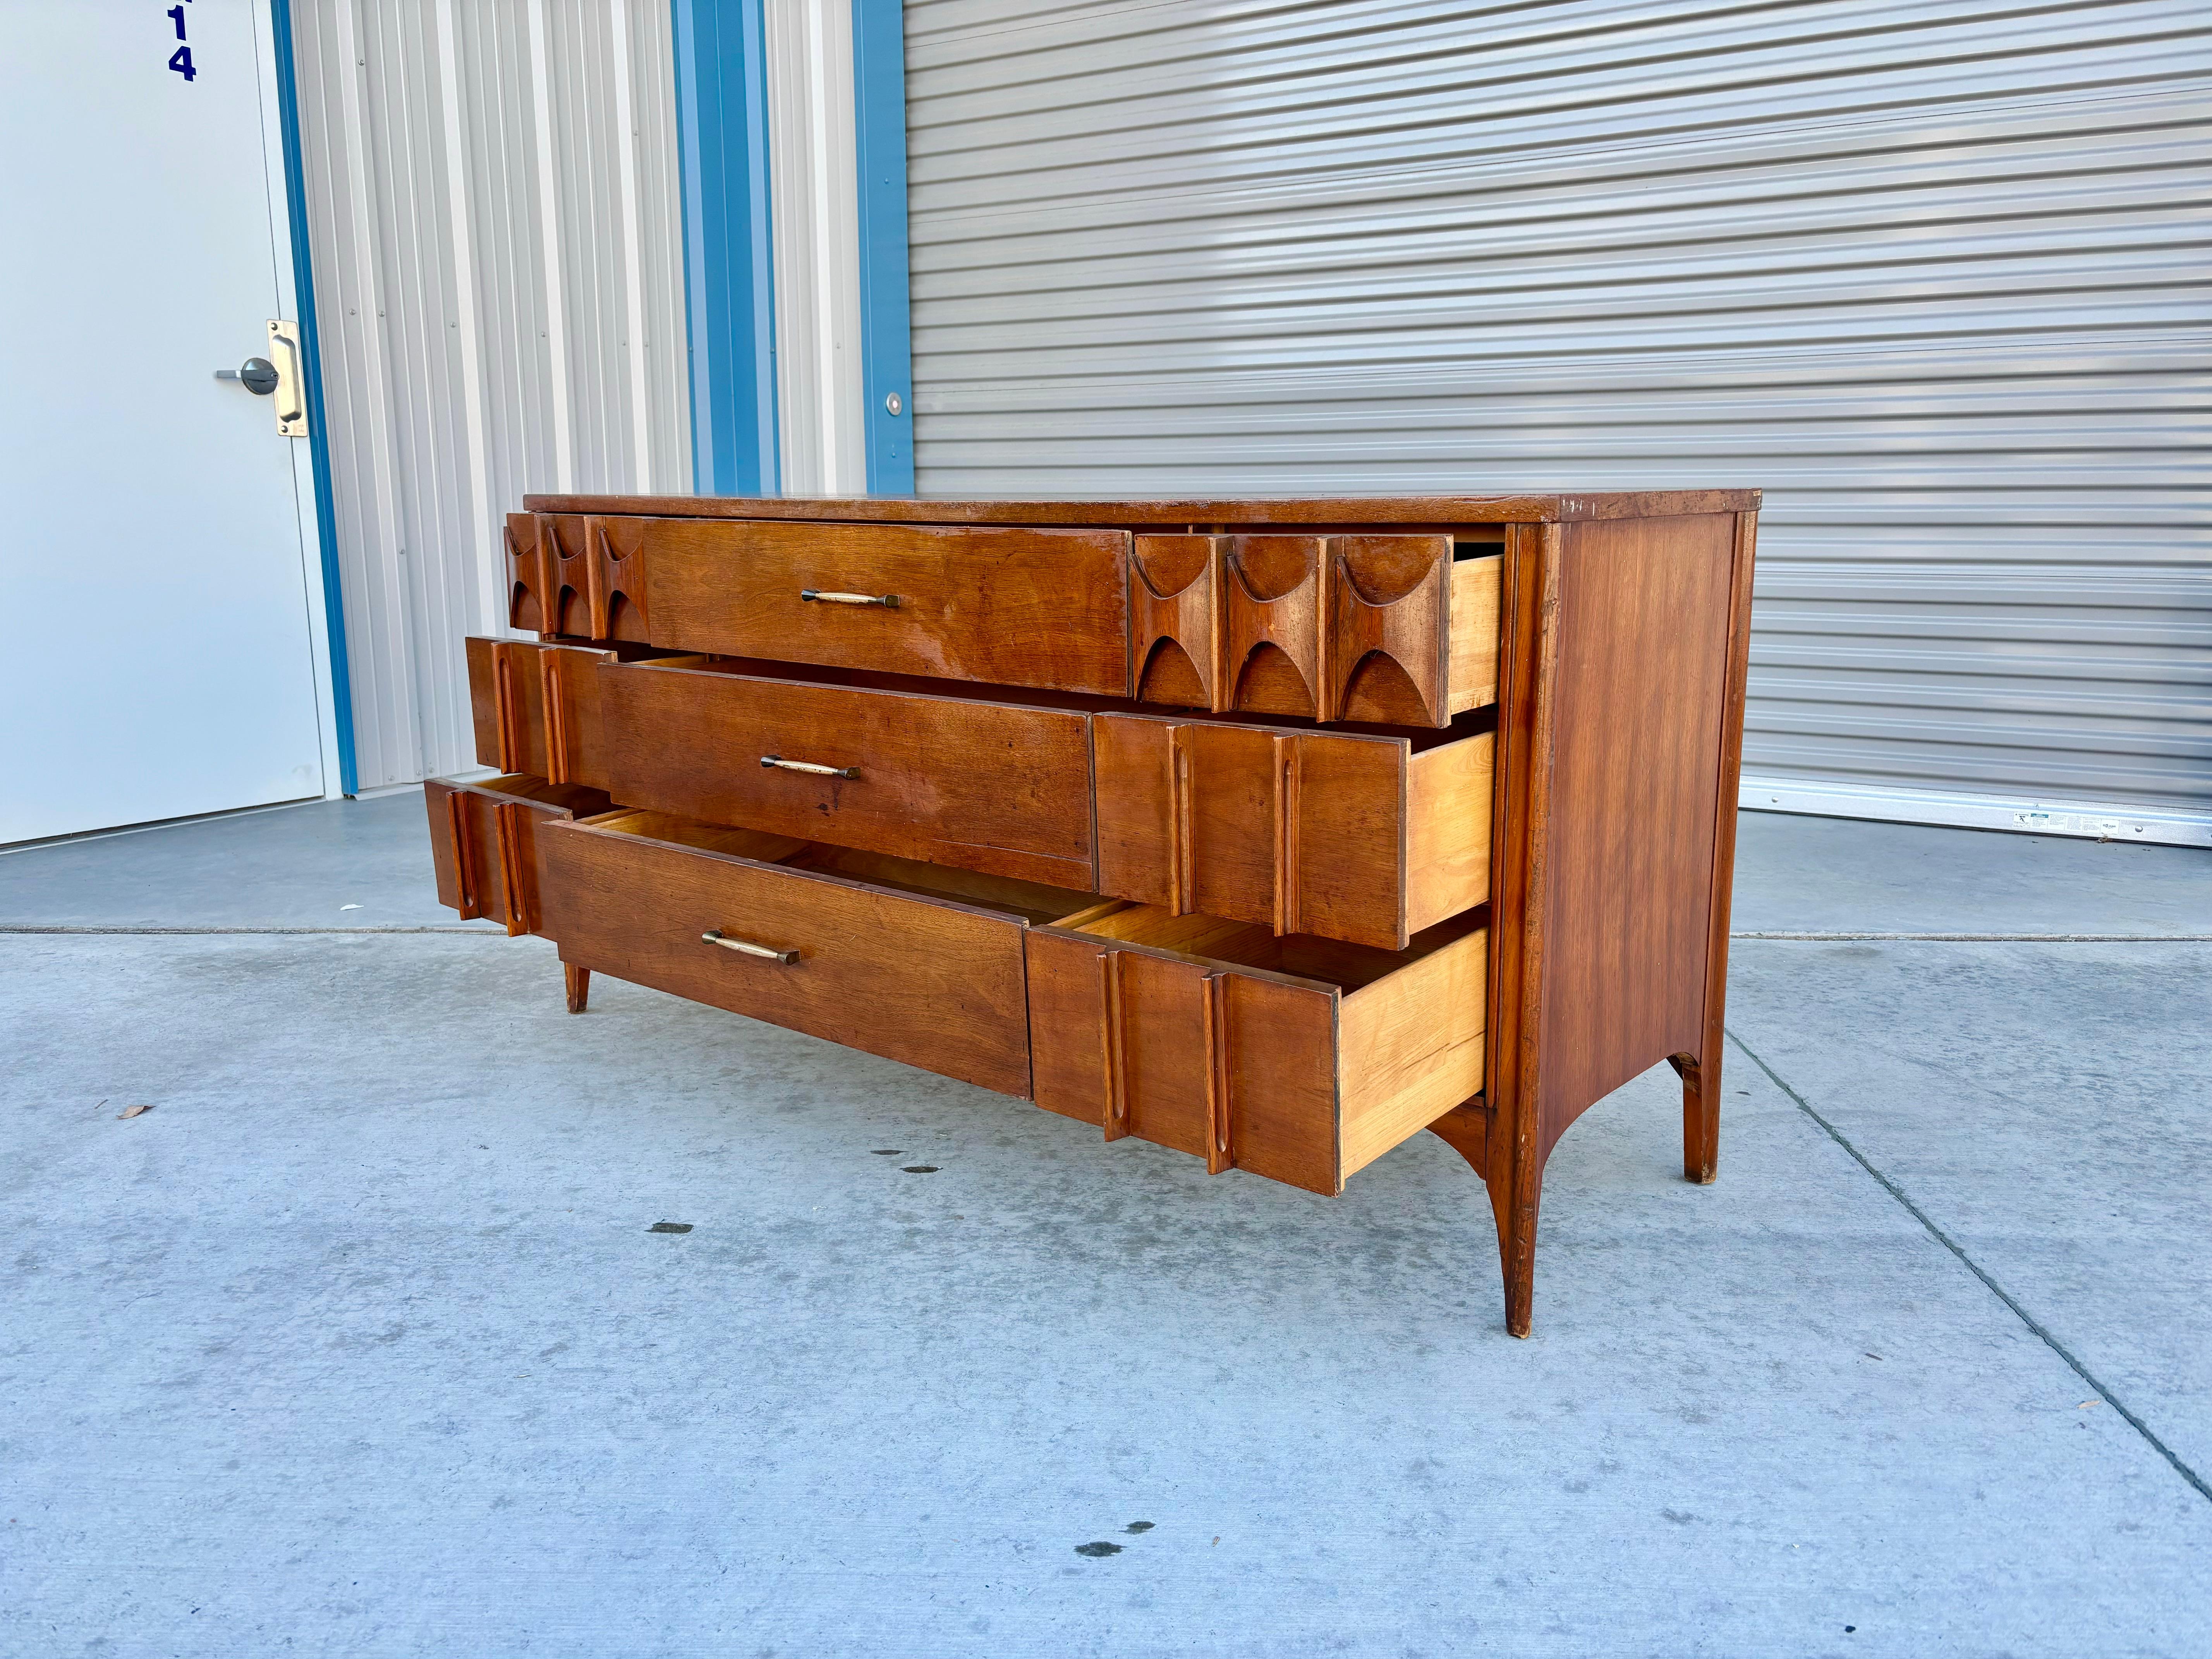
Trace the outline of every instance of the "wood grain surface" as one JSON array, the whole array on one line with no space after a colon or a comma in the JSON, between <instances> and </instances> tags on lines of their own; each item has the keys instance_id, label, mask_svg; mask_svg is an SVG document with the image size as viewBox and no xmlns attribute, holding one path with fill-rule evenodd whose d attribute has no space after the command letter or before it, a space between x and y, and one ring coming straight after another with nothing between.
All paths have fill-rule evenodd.
<instances>
[{"instance_id":1,"label":"wood grain surface","mask_svg":"<svg viewBox=\"0 0 2212 1659\"><path fill-rule=\"evenodd\" d=\"M1579 525L1565 531L1550 788L1541 1077L1543 1150L1589 1104L1672 1054L1702 1050L1717 806L1729 674L1735 514Z\"/></svg>"},{"instance_id":2,"label":"wood grain surface","mask_svg":"<svg viewBox=\"0 0 2212 1659\"><path fill-rule=\"evenodd\" d=\"M543 881L538 829L542 823L602 812L611 805L604 793L581 786L554 784L536 777L508 775L468 784L438 779L426 780L424 791L437 899L467 920L482 916L505 925L511 934L541 931L539 901Z\"/></svg>"},{"instance_id":3,"label":"wood grain surface","mask_svg":"<svg viewBox=\"0 0 2212 1659\"><path fill-rule=\"evenodd\" d=\"M1352 531L1369 526L1419 526L1442 529L1758 510L1759 490L1745 489L1632 492L1265 497L1176 496L1128 498L734 497L536 494L525 496L526 509L543 512L824 522L1160 527L1197 532L1248 526L1284 526Z\"/></svg>"},{"instance_id":4,"label":"wood grain surface","mask_svg":"<svg viewBox=\"0 0 2212 1659\"><path fill-rule=\"evenodd\" d=\"M1386 951L1140 904L1072 915L1057 926L1033 927L1026 942L1036 1098L1041 1106L1102 1126L1109 1139L1127 1134L1208 1158L1209 1169L1238 1169L1333 1195L1350 1172L1419 1131L1481 1086L1486 939L1478 917L1464 917L1423 934L1405 951Z\"/></svg>"},{"instance_id":5,"label":"wood grain surface","mask_svg":"<svg viewBox=\"0 0 2212 1659\"><path fill-rule=\"evenodd\" d=\"M1350 1176L1482 1090L1485 1067L1485 998L1488 945L1486 931L1469 932L1385 978L1346 994L1339 1022L1343 1176Z\"/></svg>"},{"instance_id":6,"label":"wood grain surface","mask_svg":"<svg viewBox=\"0 0 2212 1659\"><path fill-rule=\"evenodd\" d=\"M464 641L469 678L477 760L507 772L531 774L556 782L576 782L607 788L609 750L603 720L597 667L619 659L619 648L470 637Z\"/></svg>"},{"instance_id":7,"label":"wood grain surface","mask_svg":"<svg viewBox=\"0 0 2212 1659\"><path fill-rule=\"evenodd\" d=\"M1330 621L1323 674L1333 717L1397 725L1442 726L1449 720L1449 665L1452 653L1453 540L1447 535L1335 536L1328 538Z\"/></svg>"},{"instance_id":8,"label":"wood grain surface","mask_svg":"<svg viewBox=\"0 0 2212 1659\"><path fill-rule=\"evenodd\" d=\"M1402 947L1417 930L1487 899L1492 737L1484 732L1419 750L1407 738L1331 731L1299 731L1141 714L1100 714L1092 718L1100 893L1392 950Z\"/></svg>"},{"instance_id":9,"label":"wood grain surface","mask_svg":"<svg viewBox=\"0 0 2212 1659\"><path fill-rule=\"evenodd\" d=\"M558 941L564 961L1018 1097L1030 1094L1022 921L967 904L880 890L854 881L623 833L618 821L548 826L540 838L544 862L543 930ZM791 964L744 955L702 939L709 930L799 956Z\"/></svg>"},{"instance_id":10,"label":"wood grain surface","mask_svg":"<svg viewBox=\"0 0 2212 1659\"><path fill-rule=\"evenodd\" d=\"M647 522L643 536L647 603L655 644L669 647L1117 696L1128 693L1127 535L1121 532L665 520ZM808 591L896 599L896 606L804 599Z\"/></svg>"},{"instance_id":11,"label":"wood grain surface","mask_svg":"<svg viewBox=\"0 0 2212 1659\"><path fill-rule=\"evenodd\" d=\"M1449 643L1448 657L1449 712L1454 715L1477 708L1495 704L1498 699L1498 671L1501 623L1500 582L1503 556L1482 556L1455 560L1452 567L1449 618Z\"/></svg>"},{"instance_id":12,"label":"wood grain surface","mask_svg":"<svg viewBox=\"0 0 2212 1659\"><path fill-rule=\"evenodd\" d=\"M1095 887L1088 723L1084 714L973 697L922 696L644 663L602 668L599 679L607 741L610 793L629 804L1089 891ZM764 757L853 770L856 777L823 776L762 764Z\"/></svg>"}]
</instances>

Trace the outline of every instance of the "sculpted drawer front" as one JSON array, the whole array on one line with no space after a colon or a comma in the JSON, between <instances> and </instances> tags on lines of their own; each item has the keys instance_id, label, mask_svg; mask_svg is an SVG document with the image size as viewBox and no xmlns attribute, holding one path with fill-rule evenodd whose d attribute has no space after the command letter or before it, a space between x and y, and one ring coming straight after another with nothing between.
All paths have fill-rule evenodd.
<instances>
[{"instance_id":1,"label":"sculpted drawer front","mask_svg":"<svg viewBox=\"0 0 2212 1659\"><path fill-rule=\"evenodd\" d=\"M1493 735L1488 730L1409 738L1337 731L1310 731L1109 713L1093 716L1100 891L1115 896L1266 926L1277 933L1309 933L1396 951L1415 933L1488 900Z\"/></svg>"},{"instance_id":2,"label":"sculpted drawer front","mask_svg":"<svg viewBox=\"0 0 2212 1659\"><path fill-rule=\"evenodd\" d=\"M598 666L644 653L645 647L577 646L470 636L465 641L477 760L506 772L530 774L554 782L578 782L600 788L607 787L607 747Z\"/></svg>"},{"instance_id":3,"label":"sculpted drawer front","mask_svg":"<svg viewBox=\"0 0 2212 1659\"><path fill-rule=\"evenodd\" d=\"M467 919L485 916L506 926L510 935L541 931L543 888L540 830L548 823L605 811L611 805L605 794L581 786L555 784L538 777L508 775L466 785L432 778L424 786L438 901Z\"/></svg>"},{"instance_id":4,"label":"sculpted drawer front","mask_svg":"<svg viewBox=\"0 0 2212 1659\"><path fill-rule=\"evenodd\" d=\"M1201 916L1172 916L1160 908L1109 903L1030 930L1026 939L1035 1098L1039 1106L1102 1127L1109 1139L1131 1135L1206 1158L1211 1171L1237 1168L1328 1195L1340 1192L1347 1176L1482 1091L1487 933L1474 917L1462 917L1419 935L1407 951L1387 952Z\"/></svg>"},{"instance_id":5,"label":"sculpted drawer front","mask_svg":"<svg viewBox=\"0 0 2212 1659\"><path fill-rule=\"evenodd\" d=\"M1094 887L1088 720L1083 713L978 698L935 696L777 678L707 666L646 664L605 667L599 672L609 791L623 803L1090 892Z\"/></svg>"},{"instance_id":6,"label":"sculpted drawer front","mask_svg":"<svg viewBox=\"0 0 2212 1659\"><path fill-rule=\"evenodd\" d=\"M543 834L542 930L558 942L563 961L1017 1096L1030 1093L1022 939L1030 917L1066 913L1084 898L741 830L723 829L648 812L618 811Z\"/></svg>"},{"instance_id":7,"label":"sculpted drawer front","mask_svg":"<svg viewBox=\"0 0 2212 1659\"><path fill-rule=\"evenodd\" d=\"M1446 726L1457 714L1496 702L1502 543L1431 533L1136 535L1132 555L1131 684L1138 700L1200 708L1407 726Z\"/></svg>"},{"instance_id":8,"label":"sculpted drawer front","mask_svg":"<svg viewBox=\"0 0 2212 1659\"><path fill-rule=\"evenodd\" d=\"M1116 531L657 520L645 521L644 552L653 641L671 648L1019 686L1123 696L1127 694L1127 532Z\"/></svg>"},{"instance_id":9,"label":"sculpted drawer front","mask_svg":"<svg viewBox=\"0 0 2212 1659\"><path fill-rule=\"evenodd\" d=\"M644 605L641 546L647 520L636 517L521 513L507 514L505 527L505 552L509 586L508 621L511 627L551 635L574 635L594 640L643 642L650 637Z\"/></svg>"}]
</instances>

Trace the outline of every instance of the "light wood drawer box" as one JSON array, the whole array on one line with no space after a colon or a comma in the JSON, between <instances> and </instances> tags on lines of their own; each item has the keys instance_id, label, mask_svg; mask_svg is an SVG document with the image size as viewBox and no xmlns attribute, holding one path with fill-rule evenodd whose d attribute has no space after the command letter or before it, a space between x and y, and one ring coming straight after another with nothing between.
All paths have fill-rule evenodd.
<instances>
[{"instance_id":1,"label":"light wood drawer box","mask_svg":"<svg viewBox=\"0 0 2212 1659\"><path fill-rule=\"evenodd\" d=\"M1135 535L1132 562L1131 686L1138 700L1203 708L1411 726L1447 726L1456 714L1496 702L1503 543L1445 533Z\"/></svg>"},{"instance_id":2,"label":"light wood drawer box","mask_svg":"<svg viewBox=\"0 0 2212 1659\"><path fill-rule=\"evenodd\" d=\"M1029 916L1065 914L1083 897L1024 884L750 830L720 828L653 812L619 811L540 836L544 872L542 930L557 941L563 961L1010 1094L1028 1097L1030 1079L1022 935Z\"/></svg>"},{"instance_id":3,"label":"light wood drawer box","mask_svg":"<svg viewBox=\"0 0 2212 1659\"><path fill-rule=\"evenodd\" d=\"M1258 924L1281 933L1311 933L1395 951L1423 929L1488 899L1493 733L1443 731L1413 737L1101 712L1092 718L1100 891L1115 896Z\"/></svg>"},{"instance_id":4,"label":"light wood drawer box","mask_svg":"<svg viewBox=\"0 0 2212 1659\"><path fill-rule=\"evenodd\" d=\"M1102 1126L1109 1139L1129 1134L1207 1158L1211 1170L1238 1168L1322 1194L1336 1194L1350 1175L1483 1089L1486 931L1467 917L1421 934L1405 952L1386 952L1198 915L1175 916L1158 907L1109 903L1028 933L1027 956L1035 1099L1040 1107Z\"/></svg>"},{"instance_id":5,"label":"light wood drawer box","mask_svg":"<svg viewBox=\"0 0 2212 1659\"><path fill-rule=\"evenodd\" d=\"M1127 533L1119 531L839 524L807 525L662 519L644 521L646 585L654 643L665 647L1009 685L1122 696L1127 695Z\"/></svg>"},{"instance_id":6,"label":"light wood drawer box","mask_svg":"<svg viewBox=\"0 0 2212 1659\"><path fill-rule=\"evenodd\" d=\"M1094 888L1088 719L1083 713L970 696L921 696L763 676L680 659L610 667L599 673L607 790L622 803L1088 891Z\"/></svg>"},{"instance_id":7,"label":"light wood drawer box","mask_svg":"<svg viewBox=\"0 0 2212 1659\"><path fill-rule=\"evenodd\" d=\"M424 789L438 900L468 920L484 916L504 925L511 935L540 931L542 878L540 830L548 823L605 811L611 805L605 793L581 786L553 784L538 776L506 775L465 786L438 779L426 781Z\"/></svg>"}]
</instances>

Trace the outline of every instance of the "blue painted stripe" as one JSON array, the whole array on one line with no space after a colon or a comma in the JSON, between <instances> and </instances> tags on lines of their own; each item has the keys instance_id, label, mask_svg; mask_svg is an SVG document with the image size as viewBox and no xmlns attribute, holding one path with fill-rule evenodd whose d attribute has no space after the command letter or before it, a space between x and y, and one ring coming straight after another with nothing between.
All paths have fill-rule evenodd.
<instances>
[{"instance_id":1,"label":"blue painted stripe","mask_svg":"<svg viewBox=\"0 0 2212 1659\"><path fill-rule=\"evenodd\" d=\"M309 431L311 465L323 579L334 717L342 793L355 795L358 786L349 665L337 546L307 209L289 0L270 0L285 184Z\"/></svg>"},{"instance_id":2,"label":"blue painted stripe","mask_svg":"<svg viewBox=\"0 0 2212 1659\"><path fill-rule=\"evenodd\" d=\"M765 58L762 0L672 0L682 174L695 491L712 495L771 495L779 489Z\"/></svg>"},{"instance_id":3,"label":"blue painted stripe","mask_svg":"<svg viewBox=\"0 0 2212 1659\"><path fill-rule=\"evenodd\" d=\"M868 494L910 496L915 489L909 299L907 140L902 0L853 0L862 372ZM893 415L889 400L896 398L899 412Z\"/></svg>"}]
</instances>

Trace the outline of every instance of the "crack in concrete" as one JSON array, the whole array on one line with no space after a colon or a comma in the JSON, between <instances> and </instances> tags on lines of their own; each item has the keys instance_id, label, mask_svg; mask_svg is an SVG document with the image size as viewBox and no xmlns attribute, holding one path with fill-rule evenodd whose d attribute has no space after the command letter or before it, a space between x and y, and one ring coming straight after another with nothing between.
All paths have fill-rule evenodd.
<instances>
[{"instance_id":1,"label":"crack in concrete","mask_svg":"<svg viewBox=\"0 0 2212 1659\"><path fill-rule=\"evenodd\" d=\"M1826 931L1823 932L1755 931L1730 933L1730 939L1826 942L1870 941L1875 942L2199 943L2212 942L2212 933L2109 934L2081 933L1988 933Z\"/></svg>"},{"instance_id":2,"label":"crack in concrete","mask_svg":"<svg viewBox=\"0 0 2212 1659\"><path fill-rule=\"evenodd\" d=\"M2182 1461L2124 1401L2093 1374L2084 1364L2000 1285L1893 1181L1873 1164L1864 1154L1744 1042L1734 1030L1727 1030L1728 1038L1771 1079L1793 1103L1869 1174L1941 1244L1952 1254L2034 1334L2106 1402L2203 1498L2212 1503L2212 1486Z\"/></svg>"},{"instance_id":3,"label":"crack in concrete","mask_svg":"<svg viewBox=\"0 0 2212 1659\"><path fill-rule=\"evenodd\" d=\"M447 924L342 927L197 927L41 925L0 924L0 935L83 936L183 936L377 934L459 934L505 939L509 937L502 927Z\"/></svg>"}]
</instances>

